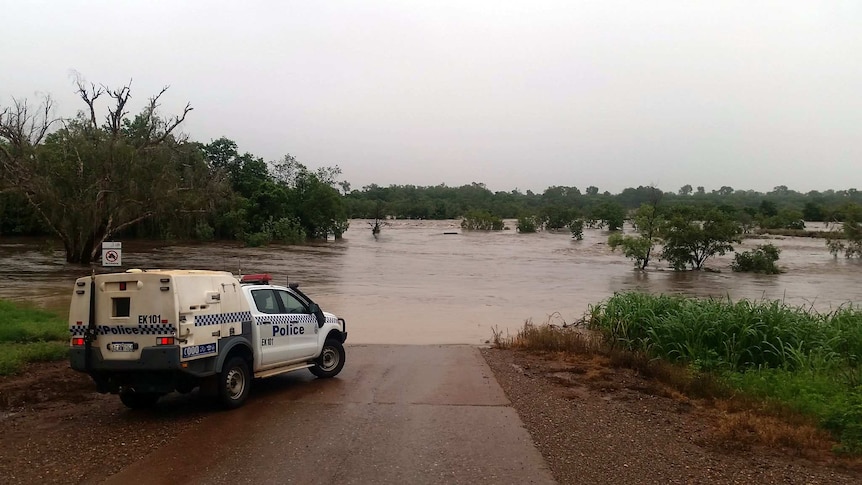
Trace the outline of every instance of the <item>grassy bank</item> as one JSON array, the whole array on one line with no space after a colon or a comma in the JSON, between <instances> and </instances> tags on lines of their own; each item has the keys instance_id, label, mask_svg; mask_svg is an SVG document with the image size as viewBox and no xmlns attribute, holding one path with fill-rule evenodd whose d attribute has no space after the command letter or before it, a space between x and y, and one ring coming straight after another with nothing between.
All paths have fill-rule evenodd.
<instances>
[{"instance_id":1,"label":"grassy bank","mask_svg":"<svg viewBox=\"0 0 862 485\"><path fill-rule=\"evenodd\" d=\"M772 302L709 300L622 292L591 308L585 322L587 328L593 330L527 325L514 337L504 340L499 334L495 340L501 345L566 352L604 354L615 365L634 368L645 375L656 378L693 397L724 401L720 406L731 406L797 423L811 422L830 433L840 442L835 451L862 455L862 311L849 308L821 314ZM759 424L746 422L739 425L756 428Z\"/></svg>"},{"instance_id":2,"label":"grassy bank","mask_svg":"<svg viewBox=\"0 0 862 485\"><path fill-rule=\"evenodd\" d=\"M0 300L0 375L12 374L18 372L25 363L33 362L61 360L67 357L68 349L68 331L67 322L55 314L39 309L24 305L18 305L8 301Z\"/></svg>"}]
</instances>

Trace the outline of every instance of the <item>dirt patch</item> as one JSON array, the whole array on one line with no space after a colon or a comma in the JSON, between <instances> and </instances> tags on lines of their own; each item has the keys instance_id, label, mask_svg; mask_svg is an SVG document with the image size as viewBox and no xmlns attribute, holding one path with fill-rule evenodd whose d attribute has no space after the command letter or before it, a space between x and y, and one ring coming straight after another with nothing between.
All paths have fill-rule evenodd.
<instances>
[{"instance_id":1,"label":"dirt patch","mask_svg":"<svg viewBox=\"0 0 862 485\"><path fill-rule=\"evenodd\" d=\"M751 422L752 416L717 407L707 407L630 370L610 366L602 356L564 357L557 354L537 354L511 350L483 349L483 355L560 483L849 483L862 483L862 475L856 463L836 461L827 450L831 443L816 432L810 437L812 449L804 450L790 446L761 445L753 430L763 424Z\"/></svg>"},{"instance_id":2,"label":"dirt patch","mask_svg":"<svg viewBox=\"0 0 862 485\"><path fill-rule=\"evenodd\" d=\"M116 396L97 394L89 376L71 370L66 362L30 364L18 375L0 378L0 483L9 484L98 482L167 442L214 411L196 400L195 396L169 396L155 410L131 411L124 407Z\"/></svg>"}]
</instances>

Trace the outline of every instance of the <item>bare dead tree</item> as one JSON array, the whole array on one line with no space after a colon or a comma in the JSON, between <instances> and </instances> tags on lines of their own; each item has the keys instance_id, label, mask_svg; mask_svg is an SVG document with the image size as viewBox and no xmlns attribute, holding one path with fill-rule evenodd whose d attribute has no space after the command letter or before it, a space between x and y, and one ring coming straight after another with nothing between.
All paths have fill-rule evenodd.
<instances>
[{"instance_id":1,"label":"bare dead tree","mask_svg":"<svg viewBox=\"0 0 862 485\"><path fill-rule=\"evenodd\" d=\"M92 129L98 129L98 124L95 111L95 102L104 92L103 87L96 87L95 84L90 83L90 87L86 86L86 83L79 75L76 79L77 92L89 109L89 119Z\"/></svg>"},{"instance_id":2,"label":"bare dead tree","mask_svg":"<svg viewBox=\"0 0 862 485\"><path fill-rule=\"evenodd\" d=\"M110 97L114 99L114 108L110 109L107 116L108 128L113 138L119 136L122 125L122 121L128 113L125 109L125 107L131 95L130 93L131 79L128 84L119 89L113 90L106 88L104 89Z\"/></svg>"},{"instance_id":3,"label":"bare dead tree","mask_svg":"<svg viewBox=\"0 0 862 485\"><path fill-rule=\"evenodd\" d=\"M166 122L164 129L160 137L153 139L153 132L150 130L145 138L147 141L141 148L160 144L173 134L174 130L184 121L189 112L193 110L190 103L187 103L183 110L182 114L174 116L170 121ZM160 98L170 87L165 85L158 94L150 98L148 106L144 110L147 117L147 126L154 129L157 124L154 119L155 113L159 105L158 102Z\"/></svg>"},{"instance_id":4,"label":"bare dead tree","mask_svg":"<svg viewBox=\"0 0 862 485\"><path fill-rule=\"evenodd\" d=\"M158 116L159 99L168 90L167 86L151 98L140 114L127 126L131 93L130 83L117 89L85 82L80 76L75 80L76 92L87 108L77 119L59 120L50 118L52 103L48 96L36 112L26 101L14 100L10 107L0 108L0 190L15 191L23 195L31 207L63 242L68 262L87 263L94 258L102 242L121 231L158 214L200 210L207 202L207 167L205 162L184 162L181 154L196 153L196 148L185 145L174 133L192 109L187 103L181 114L165 119ZM103 125L99 125L97 101L106 97L111 100ZM48 136L55 123L63 125L55 135Z\"/></svg>"}]
</instances>

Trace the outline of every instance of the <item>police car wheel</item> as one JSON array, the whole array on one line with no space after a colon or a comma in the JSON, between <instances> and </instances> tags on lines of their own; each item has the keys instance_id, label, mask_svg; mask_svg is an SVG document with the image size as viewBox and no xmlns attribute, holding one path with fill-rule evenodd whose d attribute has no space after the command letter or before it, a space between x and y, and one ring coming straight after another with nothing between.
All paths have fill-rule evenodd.
<instances>
[{"instance_id":1,"label":"police car wheel","mask_svg":"<svg viewBox=\"0 0 862 485\"><path fill-rule=\"evenodd\" d=\"M220 375L219 384L219 396L221 404L228 409L232 409L240 407L248 397L251 383L251 377L248 366L245 360L239 357L234 357L225 364Z\"/></svg>"},{"instance_id":2,"label":"police car wheel","mask_svg":"<svg viewBox=\"0 0 862 485\"><path fill-rule=\"evenodd\" d=\"M333 339L327 339L324 344L321 354L315 361L310 370L314 375L320 378L326 378L333 377L341 371L345 362L345 352L343 346L340 341Z\"/></svg>"},{"instance_id":3,"label":"police car wheel","mask_svg":"<svg viewBox=\"0 0 862 485\"><path fill-rule=\"evenodd\" d=\"M159 393L139 393L131 391L121 392L119 395L121 402L130 409L141 409L153 407L161 396Z\"/></svg>"}]
</instances>

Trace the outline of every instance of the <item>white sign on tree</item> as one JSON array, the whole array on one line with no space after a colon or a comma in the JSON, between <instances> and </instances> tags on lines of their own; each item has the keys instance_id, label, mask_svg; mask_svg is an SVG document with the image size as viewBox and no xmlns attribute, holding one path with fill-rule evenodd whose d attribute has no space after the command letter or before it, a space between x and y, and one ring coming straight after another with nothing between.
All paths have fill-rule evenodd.
<instances>
[{"instance_id":1,"label":"white sign on tree","mask_svg":"<svg viewBox=\"0 0 862 485\"><path fill-rule=\"evenodd\" d=\"M122 262L122 242L102 242L102 266L121 266Z\"/></svg>"}]
</instances>

